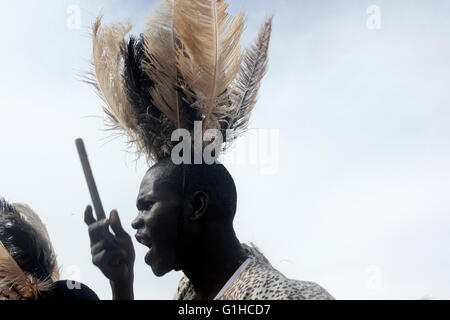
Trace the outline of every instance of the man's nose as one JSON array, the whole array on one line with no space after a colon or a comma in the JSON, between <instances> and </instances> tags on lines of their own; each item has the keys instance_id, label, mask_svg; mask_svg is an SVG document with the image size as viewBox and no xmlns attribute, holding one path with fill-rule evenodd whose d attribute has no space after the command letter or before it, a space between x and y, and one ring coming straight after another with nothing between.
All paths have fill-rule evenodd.
<instances>
[{"instance_id":1,"label":"man's nose","mask_svg":"<svg viewBox=\"0 0 450 320\"><path fill-rule=\"evenodd\" d=\"M137 217L132 221L132 225L131 223L133 229L137 230L141 228L142 226L143 228L143 220L140 213L139 213Z\"/></svg>"}]
</instances>

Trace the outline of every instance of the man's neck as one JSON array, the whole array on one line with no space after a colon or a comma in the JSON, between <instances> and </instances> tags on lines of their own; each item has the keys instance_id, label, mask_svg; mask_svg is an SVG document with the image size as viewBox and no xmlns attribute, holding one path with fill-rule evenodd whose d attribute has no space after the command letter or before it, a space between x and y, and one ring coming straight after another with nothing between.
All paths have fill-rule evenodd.
<instances>
[{"instance_id":1,"label":"man's neck","mask_svg":"<svg viewBox=\"0 0 450 320\"><path fill-rule=\"evenodd\" d=\"M222 242L222 245L212 246L205 245L198 250L193 260L183 271L186 276L192 283L197 294L203 299L213 299L241 265L248 257L238 240L234 237L232 241Z\"/></svg>"}]
</instances>

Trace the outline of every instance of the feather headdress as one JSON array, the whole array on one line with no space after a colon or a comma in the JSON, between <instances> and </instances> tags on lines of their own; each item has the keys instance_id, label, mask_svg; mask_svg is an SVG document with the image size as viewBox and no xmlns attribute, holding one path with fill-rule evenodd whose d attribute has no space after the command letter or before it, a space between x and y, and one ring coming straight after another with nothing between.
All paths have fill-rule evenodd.
<instances>
[{"instance_id":1,"label":"feather headdress","mask_svg":"<svg viewBox=\"0 0 450 320\"><path fill-rule=\"evenodd\" d=\"M21 204L9 204L5 200L0 198L0 299L19 300L34 300L39 298L41 292L45 292L51 289L55 281L59 281L59 271L56 260L56 256L51 243L45 226L37 215L28 206Z\"/></svg>"},{"instance_id":2,"label":"feather headdress","mask_svg":"<svg viewBox=\"0 0 450 320\"><path fill-rule=\"evenodd\" d=\"M245 22L245 15L242 10L235 18L227 12L228 4L222 0L165 0L155 10L154 15L149 18L144 33L138 38L132 37L125 39L131 28L130 24L117 24L107 27L101 27L101 16L93 24L93 69L87 81L94 86L106 105L105 111L114 129L119 129L129 137L129 141L136 145L138 153L144 153L150 162L156 162L170 155L173 145L171 138L174 129L185 129L193 133L195 121L202 121L202 134L211 129L219 130L224 138L222 150L247 129L249 118L256 102L260 83L266 71L272 22L272 18L267 19L255 43L247 51L242 51L240 44Z\"/></svg>"}]
</instances>

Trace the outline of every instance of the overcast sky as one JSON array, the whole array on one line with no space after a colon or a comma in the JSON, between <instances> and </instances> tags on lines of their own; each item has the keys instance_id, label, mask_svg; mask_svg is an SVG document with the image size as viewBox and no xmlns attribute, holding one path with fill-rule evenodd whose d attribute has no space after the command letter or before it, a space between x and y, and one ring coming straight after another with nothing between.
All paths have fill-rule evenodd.
<instances>
[{"instance_id":1,"label":"overcast sky","mask_svg":"<svg viewBox=\"0 0 450 320\"><path fill-rule=\"evenodd\" d=\"M260 155L237 163L230 155L224 160L236 181L239 198L235 225L240 241L256 243L276 268L291 278L318 282L338 299L418 299L424 297L450 299L450 33L449 0L376 0L304 1L232 0L231 12L235 13L243 4L248 14L244 43L254 38L266 15L275 13L273 37L270 54L270 65L251 124L252 132L240 141L241 155L252 150ZM140 181L147 170L146 163L125 152L124 139L110 140L103 123L102 104L90 87L79 81L79 75L88 70L91 50L90 25L102 8L107 22L132 20L138 35L156 1L80 0L13 1L3 0L0 4L1 69L0 86L0 195L11 201L28 203L46 222L65 278L75 278L91 286L104 300L111 297L108 281L91 263L88 235L83 220L84 207L90 200L74 145L74 138L84 137L105 210L117 208L124 224L133 235L130 223L137 213L135 203ZM145 248L135 242L137 253L135 269L135 294L137 299L171 299L182 275L174 272L157 279L144 262ZM264 139L269 132L273 140ZM245 147L252 140L252 148Z\"/></svg>"}]
</instances>

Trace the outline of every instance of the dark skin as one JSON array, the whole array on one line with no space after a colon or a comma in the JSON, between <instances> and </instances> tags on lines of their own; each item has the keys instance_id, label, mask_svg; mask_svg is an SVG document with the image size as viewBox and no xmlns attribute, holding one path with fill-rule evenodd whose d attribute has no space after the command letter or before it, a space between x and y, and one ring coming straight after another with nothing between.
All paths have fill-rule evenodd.
<instances>
[{"instance_id":1,"label":"dark skin","mask_svg":"<svg viewBox=\"0 0 450 320\"><path fill-rule=\"evenodd\" d=\"M194 286L196 293L204 300L213 299L233 274L247 258L232 227L232 219L226 219L216 206L210 202L208 194L200 190L188 195L182 195L177 186L178 179L162 178L161 168L151 168L142 181L137 201L138 215L131 224L136 231L136 240L150 249L144 260L151 267L154 274L160 277L173 270L182 270ZM131 239L121 226L117 211L113 210L108 220L96 222L92 215L92 207L87 207L84 218L89 227L89 231L93 261L110 281L113 293L113 299L133 299L133 278L134 250ZM109 225L114 233L109 231Z\"/></svg>"},{"instance_id":2,"label":"dark skin","mask_svg":"<svg viewBox=\"0 0 450 320\"><path fill-rule=\"evenodd\" d=\"M90 238L92 261L110 281L113 295L113 300L133 300L134 296L133 289L135 253L131 238L123 228L120 221L118 213L116 210L111 211L109 219L100 220L93 217L93 211L91 206L88 206L85 211L85 221L88 226L88 230ZM111 228L114 233L110 232Z\"/></svg>"}]
</instances>

